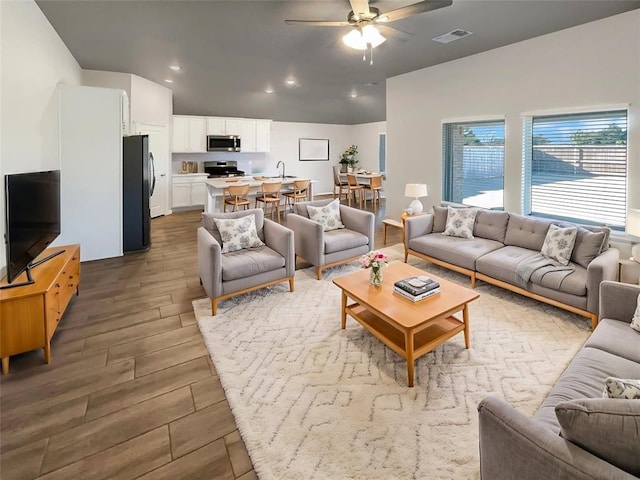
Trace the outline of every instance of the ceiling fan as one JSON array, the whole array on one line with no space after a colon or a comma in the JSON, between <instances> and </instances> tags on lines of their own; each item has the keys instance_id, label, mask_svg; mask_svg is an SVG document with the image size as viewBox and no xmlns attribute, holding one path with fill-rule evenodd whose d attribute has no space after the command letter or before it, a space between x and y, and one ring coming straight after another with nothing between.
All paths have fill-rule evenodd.
<instances>
[{"instance_id":1,"label":"ceiling fan","mask_svg":"<svg viewBox=\"0 0 640 480\"><path fill-rule=\"evenodd\" d=\"M380 32L378 27L393 28L388 23L426 12L452 5L452 0L425 0L383 13L377 8L369 5L369 0L349 0L352 10L348 13L346 21L295 20L284 20L287 25L301 25L335 27L342 27L349 26L354 28L341 38L347 46L359 50L363 50L363 61L366 61L366 49L370 49L370 64L373 64L372 53L373 49L387 40Z\"/></svg>"}]
</instances>

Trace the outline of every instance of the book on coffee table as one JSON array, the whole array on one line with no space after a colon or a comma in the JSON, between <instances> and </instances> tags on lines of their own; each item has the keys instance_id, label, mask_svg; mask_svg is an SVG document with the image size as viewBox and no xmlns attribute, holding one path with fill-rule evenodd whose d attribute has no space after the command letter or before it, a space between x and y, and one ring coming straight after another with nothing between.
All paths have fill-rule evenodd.
<instances>
[{"instance_id":1,"label":"book on coffee table","mask_svg":"<svg viewBox=\"0 0 640 480\"><path fill-rule=\"evenodd\" d=\"M413 302L417 302L425 299L440 293L441 289L438 287L434 289L428 291L419 295L413 295L406 291L394 285L393 290L396 293Z\"/></svg>"},{"instance_id":2,"label":"book on coffee table","mask_svg":"<svg viewBox=\"0 0 640 480\"><path fill-rule=\"evenodd\" d=\"M394 287L402 290L412 296L419 296L439 288L441 284L427 276L422 275L407 278L395 282Z\"/></svg>"}]
</instances>

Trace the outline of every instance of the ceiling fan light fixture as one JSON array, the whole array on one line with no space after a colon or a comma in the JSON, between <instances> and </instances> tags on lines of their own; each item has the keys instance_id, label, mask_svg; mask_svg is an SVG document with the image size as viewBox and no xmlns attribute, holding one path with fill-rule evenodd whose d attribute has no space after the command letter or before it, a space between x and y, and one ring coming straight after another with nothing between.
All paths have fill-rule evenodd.
<instances>
[{"instance_id":1,"label":"ceiling fan light fixture","mask_svg":"<svg viewBox=\"0 0 640 480\"><path fill-rule=\"evenodd\" d=\"M359 50L366 50L368 47L375 48L385 42L387 40L374 25L368 24L361 28L357 28L352 30L342 37L344 43L351 48Z\"/></svg>"},{"instance_id":2,"label":"ceiling fan light fixture","mask_svg":"<svg viewBox=\"0 0 640 480\"><path fill-rule=\"evenodd\" d=\"M362 36L367 44L370 44L373 49L380 45L386 41L386 39L374 25L369 24L364 26L362 30Z\"/></svg>"},{"instance_id":3,"label":"ceiling fan light fixture","mask_svg":"<svg viewBox=\"0 0 640 480\"><path fill-rule=\"evenodd\" d=\"M358 29L353 29L342 37L343 43L349 47L358 50L364 50L367 48L367 44L360 30Z\"/></svg>"}]
</instances>

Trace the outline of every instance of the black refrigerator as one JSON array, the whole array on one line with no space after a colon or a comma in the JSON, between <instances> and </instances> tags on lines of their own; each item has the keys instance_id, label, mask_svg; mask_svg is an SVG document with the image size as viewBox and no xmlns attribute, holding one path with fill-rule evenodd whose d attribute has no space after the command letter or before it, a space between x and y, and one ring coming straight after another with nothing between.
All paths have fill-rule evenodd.
<instances>
[{"instance_id":1,"label":"black refrigerator","mask_svg":"<svg viewBox=\"0 0 640 480\"><path fill-rule=\"evenodd\" d=\"M150 211L149 200L155 185L155 181L153 157L149 149L149 142L148 135L136 135L134 136L123 137L123 249L125 253L148 250L151 246L150 235Z\"/></svg>"}]
</instances>

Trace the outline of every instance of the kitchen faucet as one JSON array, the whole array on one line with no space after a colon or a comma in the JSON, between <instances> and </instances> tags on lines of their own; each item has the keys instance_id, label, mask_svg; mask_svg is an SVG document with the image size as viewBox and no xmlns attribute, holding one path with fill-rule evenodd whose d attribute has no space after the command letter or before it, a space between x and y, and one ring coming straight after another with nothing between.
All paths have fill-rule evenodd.
<instances>
[{"instance_id":1,"label":"kitchen faucet","mask_svg":"<svg viewBox=\"0 0 640 480\"><path fill-rule=\"evenodd\" d=\"M279 167L281 163L283 168L282 173L282 178L284 181L285 175L285 163L282 161L278 161L276 165L276 167L279 171Z\"/></svg>"}]
</instances>

